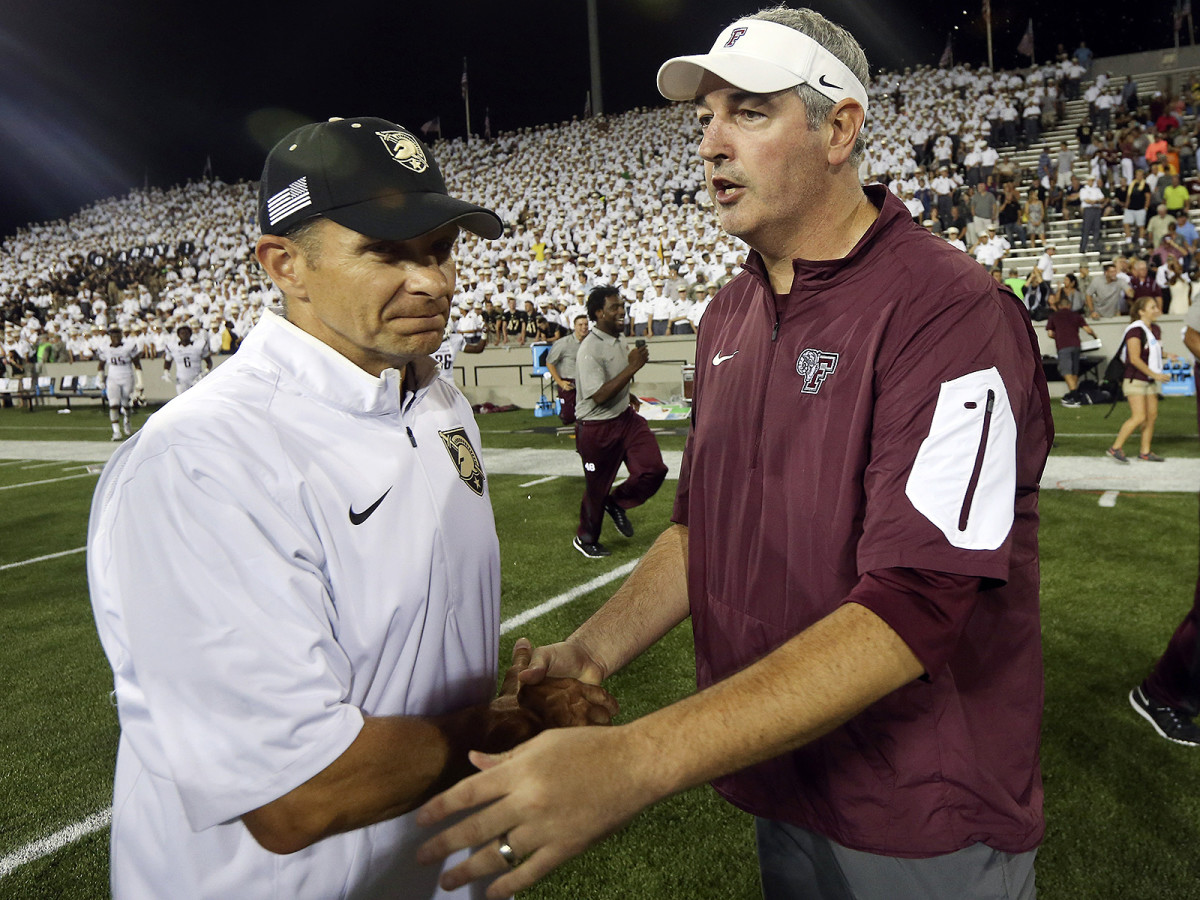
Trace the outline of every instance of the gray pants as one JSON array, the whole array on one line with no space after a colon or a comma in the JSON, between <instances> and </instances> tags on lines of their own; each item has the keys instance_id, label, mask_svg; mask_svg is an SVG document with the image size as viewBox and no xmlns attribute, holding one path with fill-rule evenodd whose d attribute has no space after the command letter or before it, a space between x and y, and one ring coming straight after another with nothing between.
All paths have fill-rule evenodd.
<instances>
[{"instance_id":1,"label":"gray pants","mask_svg":"<svg viewBox=\"0 0 1200 900\"><path fill-rule=\"evenodd\" d=\"M1102 249L1101 240L1102 208L1098 206L1090 206L1082 208L1082 229L1079 250L1082 253L1088 252L1089 248L1098 251Z\"/></svg>"},{"instance_id":2,"label":"gray pants","mask_svg":"<svg viewBox=\"0 0 1200 900\"><path fill-rule=\"evenodd\" d=\"M849 849L806 830L776 821L757 818L756 831L764 900L1036 900L1034 873L1035 850L1017 854L1005 853L977 843L957 852L925 859L908 859L882 856Z\"/></svg>"}]
</instances>

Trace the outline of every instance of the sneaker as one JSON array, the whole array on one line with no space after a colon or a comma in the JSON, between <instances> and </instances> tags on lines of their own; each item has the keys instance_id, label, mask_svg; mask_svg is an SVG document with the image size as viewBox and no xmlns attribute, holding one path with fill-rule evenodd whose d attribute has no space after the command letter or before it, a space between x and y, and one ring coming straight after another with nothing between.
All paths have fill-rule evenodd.
<instances>
[{"instance_id":1,"label":"sneaker","mask_svg":"<svg viewBox=\"0 0 1200 900\"><path fill-rule=\"evenodd\" d=\"M634 534L634 529L624 509L620 507L617 503L610 499L605 502L605 510L611 518L619 533L626 537L632 537Z\"/></svg>"},{"instance_id":2,"label":"sneaker","mask_svg":"<svg viewBox=\"0 0 1200 900\"><path fill-rule=\"evenodd\" d=\"M118 433L114 433L111 437L111 442L118 442L123 440L123 436Z\"/></svg>"},{"instance_id":3,"label":"sneaker","mask_svg":"<svg viewBox=\"0 0 1200 900\"><path fill-rule=\"evenodd\" d=\"M126 436L131 436L132 432L128 423L124 423L122 427L123 434Z\"/></svg>"},{"instance_id":4,"label":"sneaker","mask_svg":"<svg viewBox=\"0 0 1200 900\"><path fill-rule=\"evenodd\" d=\"M1120 463L1128 463L1129 460L1121 449L1113 448L1111 447L1106 450L1107 455Z\"/></svg>"},{"instance_id":5,"label":"sneaker","mask_svg":"<svg viewBox=\"0 0 1200 900\"><path fill-rule=\"evenodd\" d=\"M1073 396L1065 396L1061 398L1061 405L1066 408L1078 408L1082 406L1081 402Z\"/></svg>"},{"instance_id":6,"label":"sneaker","mask_svg":"<svg viewBox=\"0 0 1200 900\"><path fill-rule=\"evenodd\" d=\"M1200 730L1193 721L1182 712L1174 707L1156 704L1147 697L1139 685L1130 692L1129 699L1132 706L1140 715L1148 721L1160 736L1170 741L1187 746L1200 746Z\"/></svg>"},{"instance_id":7,"label":"sneaker","mask_svg":"<svg viewBox=\"0 0 1200 900\"><path fill-rule=\"evenodd\" d=\"M1157 454L1152 452L1138 454L1138 459L1143 461L1158 462L1162 462L1166 460Z\"/></svg>"},{"instance_id":8,"label":"sneaker","mask_svg":"<svg viewBox=\"0 0 1200 900\"><path fill-rule=\"evenodd\" d=\"M595 559L607 557L611 555L610 551L598 542L583 543L577 535L573 540L573 546L581 553L587 557Z\"/></svg>"}]
</instances>

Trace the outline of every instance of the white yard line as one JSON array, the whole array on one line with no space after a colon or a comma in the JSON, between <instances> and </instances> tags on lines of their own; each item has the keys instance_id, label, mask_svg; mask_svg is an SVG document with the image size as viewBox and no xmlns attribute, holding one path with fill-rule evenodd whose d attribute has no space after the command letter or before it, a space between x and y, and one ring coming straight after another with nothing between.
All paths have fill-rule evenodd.
<instances>
[{"instance_id":1,"label":"white yard line","mask_svg":"<svg viewBox=\"0 0 1200 900\"><path fill-rule=\"evenodd\" d=\"M1098 501L1099 507L1111 508L1115 507L1119 491L1113 490L1107 490L1102 493Z\"/></svg>"},{"instance_id":2,"label":"white yard line","mask_svg":"<svg viewBox=\"0 0 1200 900\"><path fill-rule=\"evenodd\" d=\"M520 484L518 487L525 488L557 480L559 476L555 475L551 475L546 477Z\"/></svg>"},{"instance_id":3,"label":"white yard line","mask_svg":"<svg viewBox=\"0 0 1200 900\"><path fill-rule=\"evenodd\" d=\"M50 855L90 834L108 827L111 822L111 808L106 808L83 819L44 838L26 845L0 859L0 879L24 865Z\"/></svg>"},{"instance_id":4,"label":"white yard line","mask_svg":"<svg viewBox=\"0 0 1200 900\"><path fill-rule=\"evenodd\" d=\"M2 571L40 562L75 554L86 551L86 547L80 547L71 550L63 551L36 557L8 564L0 565L0 571Z\"/></svg>"},{"instance_id":5,"label":"white yard line","mask_svg":"<svg viewBox=\"0 0 1200 900\"><path fill-rule=\"evenodd\" d=\"M88 472L75 475L65 476L58 478L41 480L8 485L0 486L0 491L32 486L47 484L86 477L93 477L92 473Z\"/></svg>"},{"instance_id":6,"label":"white yard line","mask_svg":"<svg viewBox=\"0 0 1200 900\"><path fill-rule=\"evenodd\" d=\"M639 560L634 560L596 577L532 608L516 615L501 623L500 632L503 635L537 618L611 582L626 575L633 570Z\"/></svg>"},{"instance_id":7,"label":"white yard line","mask_svg":"<svg viewBox=\"0 0 1200 900\"><path fill-rule=\"evenodd\" d=\"M19 868L54 853L86 836L109 826L111 822L111 807L97 812L46 837L29 843L0 859L0 879ZM501 623L500 633L505 634L530 622L549 612L614 581L631 572L639 560L634 560L596 577L513 617ZM82 551L85 547L75 550L1 566L0 570Z\"/></svg>"}]
</instances>

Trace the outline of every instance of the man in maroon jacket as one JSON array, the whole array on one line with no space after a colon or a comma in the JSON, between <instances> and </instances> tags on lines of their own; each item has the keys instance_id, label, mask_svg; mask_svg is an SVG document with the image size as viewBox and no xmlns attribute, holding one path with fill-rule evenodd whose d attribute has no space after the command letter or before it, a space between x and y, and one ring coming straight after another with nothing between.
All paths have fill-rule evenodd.
<instances>
[{"instance_id":1,"label":"man in maroon jacket","mask_svg":"<svg viewBox=\"0 0 1200 900\"><path fill-rule=\"evenodd\" d=\"M724 229L753 247L744 271L717 293L699 329L693 417L671 525L612 599L564 642L537 649L526 681L561 672L597 682L618 670L690 614L695 638L699 692L617 729L547 733L503 757L473 756L484 771L429 802L420 816L426 825L479 803L491 804L425 844L418 858L434 861L457 847L481 846L469 860L443 877L444 887L499 873L489 897L521 890L667 795L709 780L726 799L756 816L764 895L769 898L1033 898L1033 859L1044 830L1038 748L1043 692L1038 600L1037 490L1053 429L1036 340L1021 305L970 258L916 226L897 197L857 180L867 102L865 56L851 36L813 11L777 9L739 20L724 31L707 55L671 59L658 73L664 97L695 102L706 181Z\"/></svg>"}]
</instances>

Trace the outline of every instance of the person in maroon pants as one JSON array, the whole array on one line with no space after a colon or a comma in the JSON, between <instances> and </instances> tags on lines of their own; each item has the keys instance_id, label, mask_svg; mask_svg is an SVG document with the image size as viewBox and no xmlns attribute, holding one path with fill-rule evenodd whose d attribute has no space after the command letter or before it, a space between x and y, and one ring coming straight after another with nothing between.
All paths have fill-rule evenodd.
<instances>
[{"instance_id":1,"label":"person in maroon pants","mask_svg":"<svg viewBox=\"0 0 1200 900\"><path fill-rule=\"evenodd\" d=\"M1198 582L1194 604L1171 638L1166 650L1156 663L1150 675L1130 692L1130 702L1134 709L1147 720L1160 736L1175 743L1190 746L1200 746L1200 729L1193 720L1200 711L1200 609L1200 582Z\"/></svg>"},{"instance_id":2,"label":"person in maroon pants","mask_svg":"<svg viewBox=\"0 0 1200 900\"><path fill-rule=\"evenodd\" d=\"M637 412L638 400L629 393L632 379L650 358L643 341L628 351L620 337L624 333L625 305L616 287L602 286L594 288L588 296L587 314L596 324L578 347L576 385L576 446L583 462L585 485L578 529L572 545L588 558L602 558L611 554L599 541L604 515L607 511L621 535L632 537L634 530L625 511L644 503L657 492L667 473L657 442L645 420ZM630 476L613 490L613 484L622 461L627 465Z\"/></svg>"}]
</instances>

